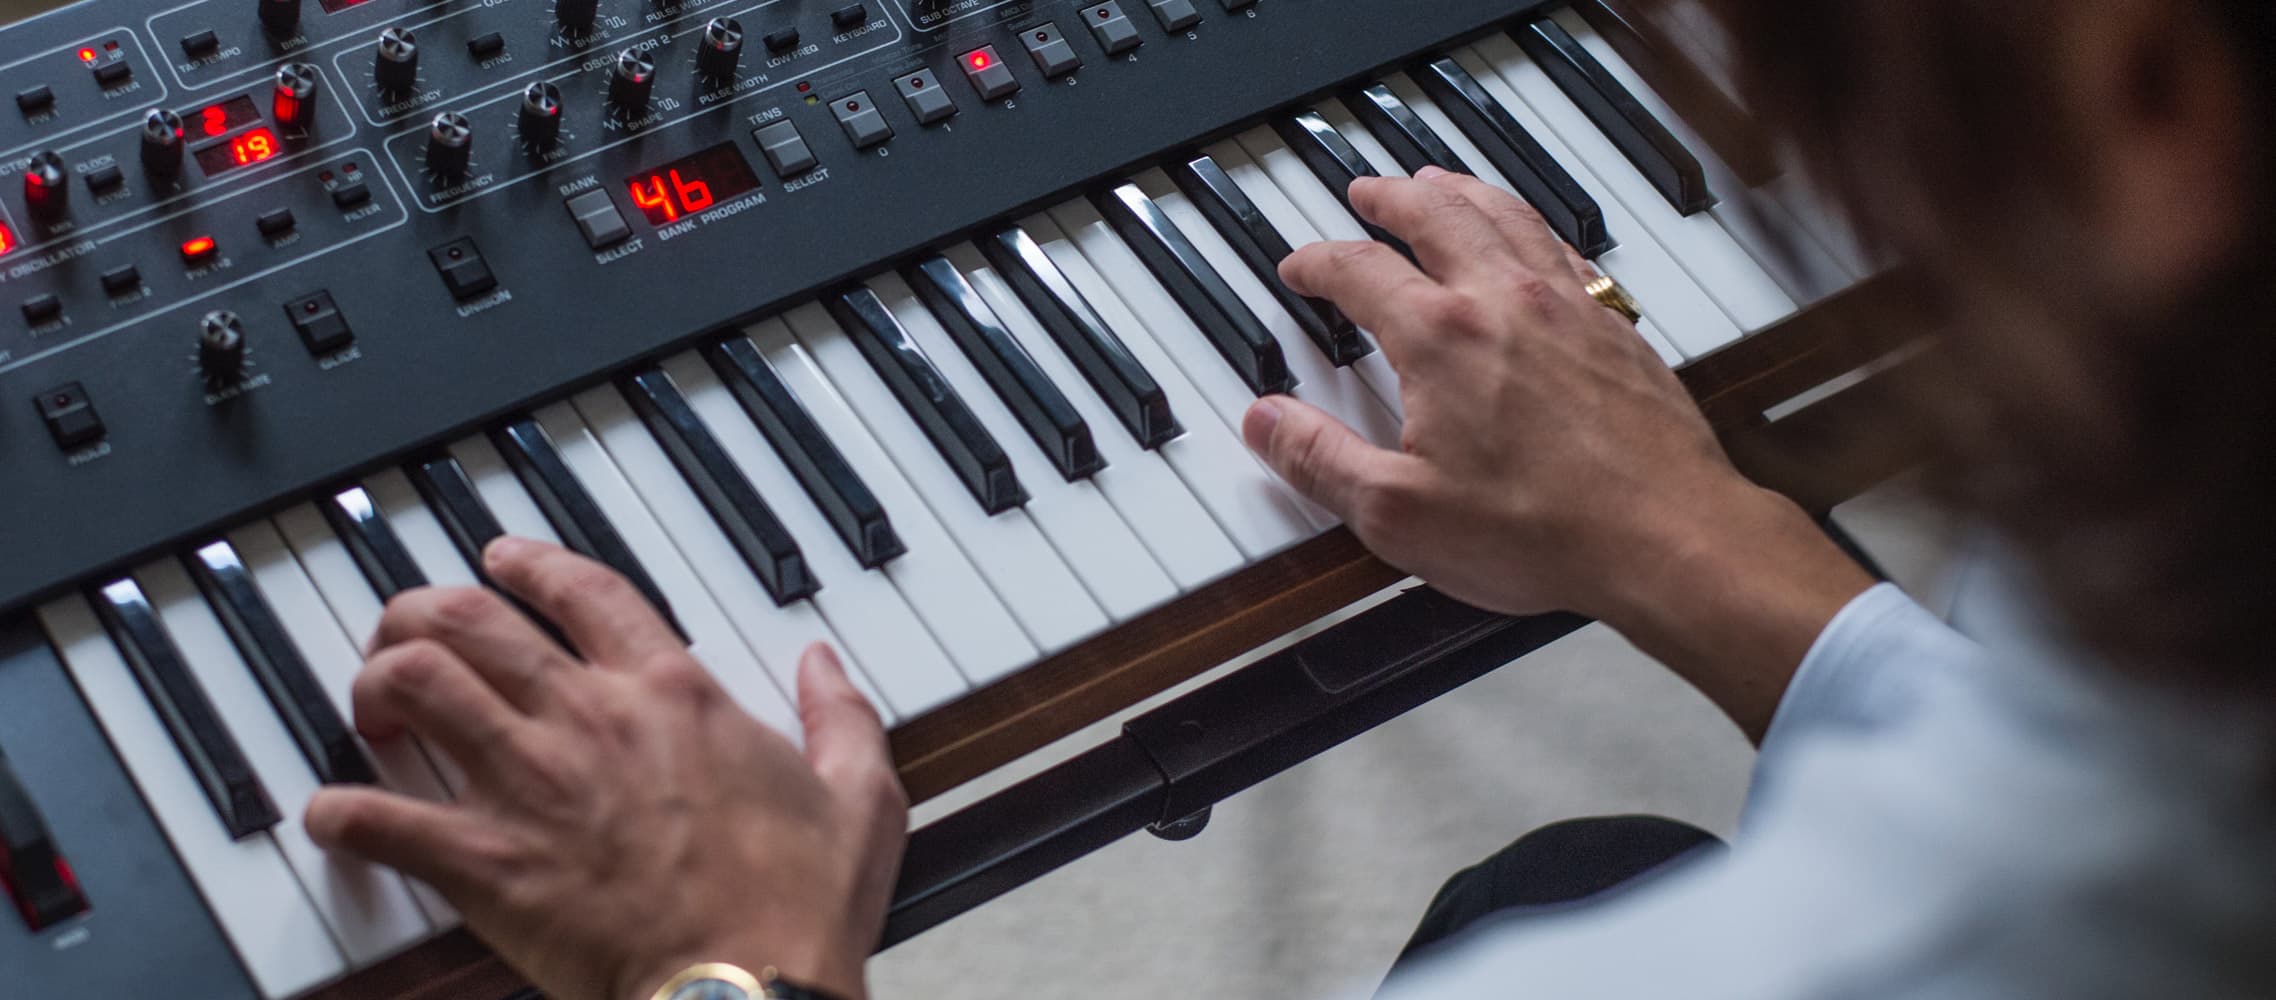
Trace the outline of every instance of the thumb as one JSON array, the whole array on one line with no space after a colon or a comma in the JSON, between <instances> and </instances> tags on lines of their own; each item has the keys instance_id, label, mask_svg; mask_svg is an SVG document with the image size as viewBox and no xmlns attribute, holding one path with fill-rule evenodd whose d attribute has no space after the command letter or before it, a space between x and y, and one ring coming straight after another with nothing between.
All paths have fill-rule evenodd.
<instances>
[{"instance_id":1,"label":"thumb","mask_svg":"<svg viewBox=\"0 0 2276 1000\"><path fill-rule=\"evenodd\" d=\"M893 775L893 766L881 716L849 678L839 657L828 645L817 643L807 648L801 659L798 677L799 712L805 733L805 756L826 785L839 791L882 774Z\"/></svg>"},{"instance_id":2,"label":"thumb","mask_svg":"<svg viewBox=\"0 0 2276 1000\"><path fill-rule=\"evenodd\" d=\"M1247 445L1278 475L1300 493L1329 510L1346 523L1353 523L1360 498L1371 485L1386 481L1396 465L1408 457L1370 444L1337 418L1317 408L1285 395L1262 398L1247 411L1242 428Z\"/></svg>"}]
</instances>

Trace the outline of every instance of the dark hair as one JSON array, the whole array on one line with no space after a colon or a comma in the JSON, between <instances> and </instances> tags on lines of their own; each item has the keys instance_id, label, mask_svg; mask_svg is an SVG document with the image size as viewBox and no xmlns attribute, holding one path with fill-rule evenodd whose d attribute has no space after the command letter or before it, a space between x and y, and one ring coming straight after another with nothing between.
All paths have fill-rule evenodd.
<instances>
[{"instance_id":1,"label":"dark hair","mask_svg":"<svg viewBox=\"0 0 2276 1000\"><path fill-rule=\"evenodd\" d=\"M2266 0L2173 0L2224 20L2234 55L2255 75L2256 116L2239 124L2238 147L2253 158L2253 203L2234 206L2254 234L2225 267L2148 316L2099 312L2071 237L2077 139L2058 113L2051 51L2037 14L2058 0L1708 0L1738 44L1743 95L1775 134L1791 140L1819 176L1841 194L1870 237L1880 236L1870 198L1885 197L1891 155L1909 184L1950 232L1966 230L1967 250L2015 269L2037 315L2062 331L2063 349L2081 352L2099 418L2082 422L2047 405L2052 390L2017 370L1943 380L1917 416L1941 430L1942 487L2017 543L2079 638L2116 665L2189 681L2276 693L2276 415L2276 157L2269 156L2276 103L2276 6ZM1915 261L1931 287L1955 288L1969 279L1965 266ZM1956 313L1942 320L1963 326L2000 321Z\"/></svg>"}]
</instances>

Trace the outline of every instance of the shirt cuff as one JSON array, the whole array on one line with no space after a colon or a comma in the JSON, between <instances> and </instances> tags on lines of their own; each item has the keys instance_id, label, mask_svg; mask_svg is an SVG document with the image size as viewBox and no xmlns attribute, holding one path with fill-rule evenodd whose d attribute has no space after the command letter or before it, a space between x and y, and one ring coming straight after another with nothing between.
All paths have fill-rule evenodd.
<instances>
[{"instance_id":1,"label":"shirt cuff","mask_svg":"<svg viewBox=\"0 0 2276 1000\"><path fill-rule=\"evenodd\" d=\"M1774 758L1804 733L1830 728L1871 730L1904 715L1915 702L1918 689L1927 677L1951 670L1971 660L1979 647L1915 602L1893 584L1882 583L1860 595L1835 616L1815 642L1788 687L1763 742L1763 757Z\"/></svg>"}]
</instances>

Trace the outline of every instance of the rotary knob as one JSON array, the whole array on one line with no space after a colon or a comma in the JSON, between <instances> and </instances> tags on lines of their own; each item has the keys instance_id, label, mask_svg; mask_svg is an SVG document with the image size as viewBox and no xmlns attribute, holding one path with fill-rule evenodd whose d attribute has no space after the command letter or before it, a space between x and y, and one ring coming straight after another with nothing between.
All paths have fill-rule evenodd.
<instances>
[{"instance_id":1,"label":"rotary knob","mask_svg":"<svg viewBox=\"0 0 2276 1000\"><path fill-rule=\"evenodd\" d=\"M315 97L320 75L315 67L306 63L290 63L280 68L276 73L272 95L272 115L281 128L306 134L311 129L315 118L316 104Z\"/></svg>"},{"instance_id":2,"label":"rotary knob","mask_svg":"<svg viewBox=\"0 0 2276 1000\"><path fill-rule=\"evenodd\" d=\"M287 36L296 30L301 15L300 0L258 0L258 16L263 25L274 35Z\"/></svg>"},{"instance_id":3,"label":"rotary knob","mask_svg":"<svg viewBox=\"0 0 2276 1000\"><path fill-rule=\"evenodd\" d=\"M591 28L597 17L598 0L556 0L554 13L557 23L574 33L580 33Z\"/></svg>"},{"instance_id":4,"label":"rotary knob","mask_svg":"<svg viewBox=\"0 0 2276 1000\"><path fill-rule=\"evenodd\" d=\"M644 112L648 106L655 78L654 62L644 53L635 49L626 49L618 55L611 78L610 99L621 117L633 118Z\"/></svg>"},{"instance_id":5,"label":"rotary knob","mask_svg":"<svg viewBox=\"0 0 2276 1000\"><path fill-rule=\"evenodd\" d=\"M552 149L558 144L563 106L558 89L552 83L538 82L530 85L523 93L518 115L518 133L531 152L543 153Z\"/></svg>"},{"instance_id":6,"label":"rotary knob","mask_svg":"<svg viewBox=\"0 0 2276 1000\"><path fill-rule=\"evenodd\" d=\"M434 119L429 131L426 158L426 165L431 174L441 180L452 180L462 177L469 169L473 129L471 123L465 116L456 112L444 112Z\"/></svg>"},{"instance_id":7,"label":"rotary knob","mask_svg":"<svg viewBox=\"0 0 2276 1000\"><path fill-rule=\"evenodd\" d=\"M201 320L198 344L198 366L207 383L214 386L226 385L239 381L244 375L248 350L243 326L237 314L228 310L216 310L205 314Z\"/></svg>"},{"instance_id":8,"label":"rotary knob","mask_svg":"<svg viewBox=\"0 0 2276 1000\"><path fill-rule=\"evenodd\" d=\"M711 20L705 27L696 53L696 64L699 75L714 80L727 80L735 75L744 42L744 33L739 23L734 18L720 17Z\"/></svg>"},{"instance_id":9,"label":"rotary knob","mask_svg":"<svg viewBox=\"0 0 2276 1000\"><path fill-rule=\"evenodd\" d=\"M389 27L379 37L375 59L375 81L382 92L389 95L401 95L409 93L416 84L419 51L415 37L410 30L398 27Z\"/></svg>"},{"instance_id":10,"label":"rotary knob","mask_svg":"<svg viewBox=\"0 0 2276 1000\"><path fill-rule=\"evenodd\" d=\"M166 109L154 109L145 116L140 137L140 152L142 164L149 175L161 181L171 182L181 174L184 157L184 122L177 113Z\"/></svg>"},{"instance_id":11,"label":"rotary knob","mask_svg":"<svg viewBox=\"0 0 2276 1000\"><path fill-rule=\"evenodd\" d=\"M25 168L23 182L25 203L32 215L44 221L53 221L64 215L68 207L69 176L62 157L52 150L43 150L32 155Z\"/></svg>"}]
</instances>

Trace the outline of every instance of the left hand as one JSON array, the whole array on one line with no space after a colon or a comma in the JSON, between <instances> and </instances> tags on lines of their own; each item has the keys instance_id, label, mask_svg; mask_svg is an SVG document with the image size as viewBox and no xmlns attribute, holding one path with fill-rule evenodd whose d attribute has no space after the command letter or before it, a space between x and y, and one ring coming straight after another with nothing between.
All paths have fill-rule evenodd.
<instances>
[{"instance_id":1,"label":"left hand","mask_svg":"<svg viewBox=\"0 0 2276 1000\"><path fill-rule=\"evenodd\" d=\"M798 679L806 751L740 710L631 584L607 568L552 545L506 537L483 554L487 575L559 628L585 658L564 651L499 596L486 590L429 588L401 594L389 604L354 692L357 729L373 742L416 736L460 765L468 779L456 801L437 804L361 787L327 787L310 803L305 826L319 844L389 864L435 887L464 914L468 927L555 1000L643 999L681 968L708 960L779 969L784 978L854 1000L866 995L862 967L878 940L905 836L908 809L878 717L825 646L807 650Z\"/></svg>"}]
</instances>

